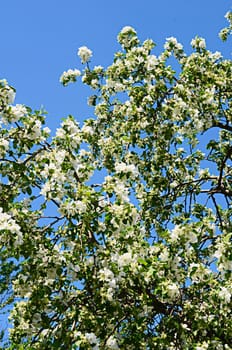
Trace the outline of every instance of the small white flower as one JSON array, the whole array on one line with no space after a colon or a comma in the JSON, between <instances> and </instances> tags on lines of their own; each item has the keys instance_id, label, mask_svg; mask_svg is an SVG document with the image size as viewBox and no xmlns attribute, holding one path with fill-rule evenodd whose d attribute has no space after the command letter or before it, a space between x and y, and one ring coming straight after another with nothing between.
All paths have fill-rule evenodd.
<instances>
[{"instance_id":1,"label":"small white flower","mask_svg":"<svg viewBox=\"0 0 232 350\"><path fill-rule=\"evenodd\" d=\"M194 49L195 48L205 49L206 47L206 43L204 38L201 38L197 37L193 39L192 38L191 45Z\"/></svg>"},{"instance_id":2,"label":"small white flower","mask_svg":"<svg viewBox=\"0 0 232 350\"><path fill-rule=\"evenodd\" d=\"M77 77L81 75L81 72L77 69L69 69L68 71L64 71L60 78L60 82L64 85L66 85L71 82L75 82Z\"/></svg>"},{"instance_id":3,"label":"small white flower","mask_svg":"<svg viewBox=\"0 0 232 350\"><path fill-rule=\"evenodd\" d=\"M166 38L166 41L173 44L174 45L176 45L178 43L176 38L174 37L168 37L170 38Z\"/></svg>"},{"instance_id":4,"label":"small white flower","mask_svg":"<svg viewBox=\"0 0 232 350\"><path fill-rule=\"evenodd\" d=\"M27 133L27 137L32 140L39 138L41 135L41 122L38 120L36 120L35 123L31 129L28 129Z\"/></svg>"},{"instance_id":5,"label":"small white flower","mask_svg":"<svg viewBox=\"0 0 232 350\"><path fill-rule=\"evenodd\" d=\"M110 301L114 300L113 299L114 293L114 289L110 287L110 288L107 289L106 298Z\"/></svg>"},{"instance_id":6,"label":"small white flower","mask_svg":"<svg viewBox=\"0 0 232 350\"><path fill-rule=\"evenodd\" d=\"M230 11L228 11L225 15L224 17L228 20L230 20L232 17L232 12Z\"/></svg>"},{"instance_id":7,"label":"small white flower","mask_svg":"<svg viewBox=\"0 0 232 350\"><path fill-rule=\"evenodd\" d=\"M128 253L125 253L118 257L118 265L120 268L130 264L132 260L132 256L131 252L126 252Z\"/></svg>"},{"instance_id":8,"label":"small white flower","mask_svg":"<svg viewBox=\"0 0 232 350\"><path fill-rule=\"evenodd\" d=\"M114 275L112 271L107 268L102 268L104 269L99 270L99 276L100 280L107 281L109 282L110 281L114 278Z\"/></svg>"},{"instance_id":9,"label":"small white flower","mask_svg":"<svg viewBox=\"0 0 232 350\"><path fill-rule=\"evenodd\" d=\"M206 178L210 176L209 169L210 168L203 168L205 169L200 169L198 173L199 173L199 177L202 178Z\"/></svg>"},{"instance_id":10,"label":"small white flower","mask_svg":"<svg viewBox=\"0 0 232 350\"><path fill-rule=\"evenodd\" d=\"M196 350L206 350L208 348L204 346L198 346L197 345Z\"/></svg>"},{"instance_id":11,"label":"small white flower","mask_svg":"<svg viewBox=\"0 0 232 350\"><path fill-rule=\"evenodd\" d=\"M113 289L115 289L117 287L117 283L115 278L114 278L110 280L109 283L109 287Z\"/></svg>"},{"instance_id":12,"label":"small white flower","mask_svg":"<svg viewBox=\"0 0 232 350\"><path fill-rule=\"evenodd\" d=\"M115 350L119 349L119 347L116 339L114 338L116 337L110 336L107 341L106 344L110 349Z\"/></svg>"},{"instance_id":13,"label":"small white flower","mask_svg":"<svg viewBox=\"0 0 232 350\"><path fill-rule=\"evenodd\" d=\"M23 243L23 238L20 226L16 223L14 219L8 214L3 212L3 210L0 206L0 230L1 240L6 243L10 242L9 241L9 237L7 233L3 235L1 231L9 231L12 235L13 233L15 238L14 242L14 245L17 246Z\"/></svg>"},{"instance_id":14,"label":"small white flower","mask_svg":"<svg viewBox=\"0 0 232 350\"><path fill-rule=\"evenodd\" d=\"M83 126L81 131L87 134L92 135L94 134L94 131L92 127L88 125L85 125Z\"/></svg>"},{"instance_id":15,"label":"small white flower","mask_svg":"<svg viewBox=\"0 0 232 350\"><path fill-rule=\"evenodd\" d=\"M177 296L178 298L179 292L178 286L174 283L170 283L172 284L168 285L167 289L168 295L172 300L176 298Z\"/></svg>"},{"instance_id":16,"label":"small white flower","mask_svg":"<svg viewBox=\"0 0 232 350\"><path fill-rule=\"evenodd\" d=\"M10 107L11 117L11 121L16 121L20 118L27 114L27 110L26 107L20 104L16 104L16 106L12 106Z\"/></svg>"},{"instance_id":17,"label":"small white flower","mask_svg":"<svg viewBox=\"0 0 232 350\"><path fill-rule=\"evenodd\" d=\"M124 26L126 27L123 27L120 33L123 34L132 33L136 34L136 32L133 27L129 26Z\"/></svg>"},{"instance_id":18,"label":"small white flower","mask_svg":"<svg viewBox=\"0 0 232 350\"><path fill-rule=\"evenodd\" d=\"M148 55L147 62L147 69L148 71L152 70L157 67L157 66L159 63L159 61L155 55L150 55L149 57Z\"/></svg>"},{"instance_id":19,"label":"small white flower","mask_svg":"<svg viewBox=\"0 0 232 350\"><path fill-rule=\"evenodd\" d=\"M78 212L82 213L86 212L87 208L87 205L81 201L79 200L78 200L74 202L75 207Z\"/></svg>"},{"instance_id":20,"label":"small white flower","mask_svg":"<svg viewBox=\"0 0 232 350\"><path fill-rule=\"evenodd\" d=\"M174 181L170 183L170 188L176 188L178 186L178 182L176 181Z\"/></svg>"},{"instance_id":21,"label":"small white flower","mask_svg":"<svg viewBox=\"0 0 232 350\"><path fill-rule=\"evenodd\" d=\"M187 234L187 238L190 243L197 243L198 241L197 235L193 232L188 232Z\"/></svg>"},{"instance_id":22,"label":"small white flower","mask_svg":"<svg viewBox=\"0 0 232 350\"><path fill-rule=\"evenodd\" d=\"M118 180L115 184L114 190L116 194L122 201L129 202L129 189L127 188L126 187L123 182L119 181Z\"/></svg>"},{"instance_id":23,"label":"small white flower","mask_svg":"<svg viewBox=\"0 0 232 350\"><path fill-rule=\"evenodd\" d=\"M163 260L164 262L169 260L169 252L167 248L165 246L164 248L160 255L159 256L162 262Z\"/></svg>"},{"instance_id":24,"label":"small white flower","mask_svg":"<svg viewBox=\"0 0 232 350\"><path fill-rule=\"evenodd\" d=\"M7 94L8 104L13 104L14 102L16 93L15 93L14 89L8 86L7 89Z\"/></svg>"},{"instance_id":25,"label":"small white flower","mask_svg":"<svg viewBox=\"0 0 232 350\"><path fill-rule=\"evenodd\" d=\"M172 230L170 236L173 241L177 241L182 233L183 230L182 229L179 225L176 225Z\"/></svg>"},{"instance_id":26,"label":"small white flower","mask_svg":"<svg viewBox=\"0 0 232 350\"><path fill-rule=\"evenodd\" d=\"M3 148L8 149L9 143L9 141L7 140L2 138L1 140L0 138L0 147L5 147Z\"/></svg>"},{"instance_id":27,"label":"small white flower","mask_svg":"<svg viewBox=\"0 0 232 350\"><path fill-rule=\"evenodd\" d=\"M217 51L215 52L210 55L212 59L217 60L221 59L222 57L222 56L221 52Z\"/></svg>"},{"instance_id":28,"label":"small white flower","mask_svg":"<svg viewBox=\"0 0 232 350\"><path fill-rule=\"evenodd\" d=\"M51 183L47 182L43 185L43 186L40 192L41 195L45 197L49 198L52 188Z\"/></svg>"},{"instance_id":29,"label":"small white flower","mask_svg":"<svg viewBox=\"0 0 232 350\"><path fill-rule=\"evenodd\" d=\"M56 133L56 137L63 138L65 136L65 132L64 129L60 128L57 128Z\"/></svg>"},{"instance_id":30,"label":"small white flower","mask_svg":"<svg viewBox=\"0 0 232 350\"><path fill-rule=\"evenodd\" d=\"M55 156L55 161L57 162L57 166L58 164L61 165L63 163L66 155L66 151L64 150L59 150L55 153L54 158Z\"/></svg>"},{"instance_id":31,"label":"small white flower","mask_svg":"<svg viewBox=\"0 0 232 350\"><path fill-rule=\"evenodd\" d=\"M116 163L115 165L115 169L116 173L124 172L127 173L137 174L138 172L138 171L135 166L136 165L132 164L129 165L123 162L119 163Z\"/></svg>"},{"instance_id":32,"label":"small white flower","mask_svg":"<svg viewBox=\"0 0 232 350\"><path fill-rule=\"evenodd\" d=\"M231 294L227 288L225 287L221 287L221 289L218 294L219 298L223 299L223 301L224 299L226 303L229 303L231 299Z\"/></svg>"},{"instance_id":33,"label":"small white flower","mask_svg":"<svg viewBox=\"0 0 232 350\"><path fill-rule=\"evenodd\" d=\"M166 38L166 42L164 46L165 49L168 50L179 50L179 51L183 49L183 48L182 44L178 43L177 39L174 37L168 37L170 38Z\"/></svg>"},{"instance_id":34,"label":"small white flower","mask_svg":"<svg viewBox=\"0 0 232 350\"><path fill-rule=\"evenodd\" d=\"M43 127L43 131L47 134L50 134L51 130L47 127L46 127L44 129Z\"/></svg>"},{"instance_id":35,"label":"small white flower","mask_svg":"<svg viewBox=\"0 0 232 350\"><path fill-rule=\"evenodd\" d=\"M85 333L85 337L90 344L97 344L98 342L98 340L95 334L93 333Z\"/></svg>"},{"instance_id":36,"label":"small white flower","mask_svg":"<svg viewBox=\"0 0 232 350\"><path fill-rule=\"evenodd\" d=\"M92 51L85 46L83 46L79 48L77 53L80 58L81 58L81 62L84 63L88 62L90 58L91 56L92 58Z\"/></svg>"},{"instance_id":37,"label":"small white flower","mask_svg":"<svg viewBox=\"0 0 232 350\"><path fill-rule=\"evenodd\" d=\"M95 66L93 70L95 73L99 74L103 72L103 67L99 65L97 66Z\"/></svg>"}]
</instances>

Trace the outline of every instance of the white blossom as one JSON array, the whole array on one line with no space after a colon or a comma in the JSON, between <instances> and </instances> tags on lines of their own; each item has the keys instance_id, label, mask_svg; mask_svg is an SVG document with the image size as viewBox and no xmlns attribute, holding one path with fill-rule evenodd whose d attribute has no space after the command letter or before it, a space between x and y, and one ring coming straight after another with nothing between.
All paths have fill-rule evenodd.
<instances>
[{"instance_id":1,"label":"white blossom","mask_svg":"<svg viewBox=\"0 0 232 350\"><path fill-rule=\"evenodd\" d=\"M43 127L43 132L47 133L45 134L50 134L51 131L49 127L45 127L44 129Z\"/></svg>"},{"instance_id":2,"label":"white blossom","mask_svg":"<svg viewBox=\"0 0 232 350\"><path fill-rule=\"evenodd\" d=\"M93 71L98 74L102 73L103 71L103 67L100 65L96 66L95 65Z\"/></svg>"},{"instance_id":3,"label":"white blossom","mask_svg":"<svg viewBox=\"0 0 232 350\"><path fill-rule=\"evenodd\" d=\"M114 277L114 276L113 272L109 269L105 267L104 268L99 270L99 277L101 280L110 282Z\"/></svg>"},{"instance_id":4,"label":"white blossom","mask_svg":"<svg viewBox=\"0 0 232 350\"><path fill-rule=\"evenodd\" d=\"M83 64L88 62L92 56L92 51L88 48L85 46L83 46L78 49L78 53L77 53L78 55L81 59L81 61Z\"/></svg>"},{"instance_id":5,"label":"white blossom","mask_svg":"<svg viewBox=\"0 0 232 350\"><path fill-rule=\"evenodd\" d=\"M15 99L16 94L14 89L9 86L8 85L6 89L7 93L6 92L7 99L7 103L9 104L13 104Z\"/></svg>"},{"instance_id":6,"label":"white blossom","mask_svg":"<svg viewBox=\"0 0 232 350\"><path fill-rule=\"evenodd\" d=\"M183 231L183 229L178 225L176 225L172 230L170 236L173 241L177 241L182 233Z\"/></svg>"},{"instance_id":7,"label":"white blossom","mask_svg":"<svg viewBox=\"0 0 232 350\"><path fill-rule=\"evenodd\" d=\"M136 34L136 32L134 28L130 26L126 26L124 27L123 27L120 33L123 34L127 34L132 32L132 33Z\"/></svg>"},{"instance_id":8,"label":"white blossom","mask_svg":"<svg viewBox=\"0 0 232 350\"><path fill-rule=\"evenodd\" d=\"M9 141L3 138L1 138L0 141L0 157L3 157L4 156L6 152L9 147Z\"/></svg>"},{"instance_id":9,"label":"white blossom","mask_svg":"<svg viewBox=\"0 0 232 350\"><path fill-rule=\"evenodd\" d=\"M222 286L218 294L219 298L220 298L224 300L225 300L226 303L229 303L231 299L231 294L229 290L227 289L229 288L223 287Z\"/></svg>"},{"instance_id":10,"label":"white blossom","mask_svg":"<svg viewBox=\"0 0 232 350\"><path fill-rule=\"evenodd\" d=\"M78 212L82 213L86 212L87 208L86 202L85 204L83 201L78 200L74 202L75 207Z\"/></svg>"},{"instance_id":11,"label":"white blossom","mask_svg":"<svg viewBox=\"0 0 232 350\"><path fill-rule=\"evenodd\" d=\"M66 85L71 82L75 82L77 77L81 75L81 74L80 70L76 69L69 69L68 71L64 71L60 77L60 82L64 85Z\"/></svg>"},{"instance_id":12,"label":"white blossom","mask_svg":"<svg viewBox=\"0 0 232 350\"><path fill-rule=\"evenodd\" d=\"M117 341L115 337L111 335L107 340L106 344L109 349L115 350L119 349L119 347Z\"/></svg>"},{"instance_id":13,"label":"white blossom","mask_svg":"<svg viewBox=\"0 0 232 350\"><path fill-rule=\"evenodd\" d=\"M13 218L9 214L4 212L2 207L0 207L0 230L1 240L2 244L4 241L7 245L9 242L9 233L13 234L14 236L14 245L17 246L22 244L23 242L23 237L20 226L19 226ZM3 232L6 231L6 233Z\"/></svg>"},{"instance_id":14,"label":"white blossom","mask_svg":"<svg viewBox=\"0 0 232 350\"><path fill-rule=\"evenodd\" d=\"M27 110L26 107L20 104L16 104L15 106L11 106L10 109L11 117L11 121L15 122L17 121L22 117L27 114Z\"/></svg>"},{"instance_id":15,"label":"white blossom","mask_svg":"<svg viewBox=\"0 0 232 350\"><path fill-rule=\"evenodd\" d=\"M85 337L88 341L90 344L97 344L98 342L98 340L95 334L93 333L85 333Z\"/></svg>"},{"instance_id":16,"label":"white blossom","mask_svg":"<svg viewBox=\"0 0 232 350\"><path fill-rule=\"evenodd\" d=\"M182 44L178 43L177 39L174 37L170 37L166 39L166 44L165 42L164 48L168 50L172 50L170 49L181 51L183 48Z\"/></svg>"},{"instance_id":17,"label":"white blossom","mask_svg":"<svg viewBox=\"0 0 232 350\"><path fill-rule=\"evenodd\" d=\"M193 39L192 38L191 45L194 49L195 48L205 49L206 48L206 44L205 39L197 37Z\"/></svg>"},{"instance_id":18,"label":"white blossom","mask_svg":"<svg viewBox=\"0 0 232 350\"><path fill-rule=\"evenodd\" d=\"M128 265L132 262L132 256L131 252L126 252L128 253L125 253L119 256L118 259L118 264L120 268L121 268Z\"/></svg>"},{"instance_id":19,"label":"white blossom","mask_svg":"<svg viewBox=\"0 0 232 350\"><path fill-rule=\"evenodd\" d=\"M123 182L118 180L115 184L114 189L115 192L118 197L121 198L122 201L124 201L128 202L129 200L129 191L128 189Z\"/></svg>"},{"instance_id":20,"label":"white blossom","mask_svg":"<svg viewBox=\"0 0 232 350\"><path fill-rule=\"evenodd\" d=\"M159 256L161 260L162 261L166 262L166 261L170 260L168 259L170 258L168 249L165 247L164 248L162 252L161 252Z\"/></svg>"},{"instance_id":21,"label":"white blossom","mask_svg":"<svg viewBox=\"0 0 232 350\"><path fill-rule=\"evenodd\" d=\"M84 125L81 130L82 132L90 135L93 135L94 133L93 127L89 125L84 124Z\"/></svg>"},{"instance_id":22,"label":"white blossom","mask_svg":"<svg viewBox=\"0 0 232 350\"><path fill-rule=\"evenodd\" d=\"M154 69L158 66L159 62L158 58L154 55L149 55L147 59L147 64L146 62L147 70L150 71Z\"/></svg>"},{"instance_id":23,"label":"white blossom","mask_svg":"<svg viewBox=\"0 0 232 350\"><path fill-rule=\"evenodd\" d=\"M172 300L176 299L179 295L179 290L178 286L174 283L170 283L167 287L168 298L169 296L171 300Z\"/></svg>"},{"instance_id":24,"label":"white blossom","mask_svg":"<svg viewBox=\"0 0 232 350\"><path fill-rule=\"evenodd\" d=\"M127 164L123 162L117 162L115 165L115 169L116 173L122 173L120 172L128 173L132 173L133 175L137 175L138 173L138 171L134 164Z\"/></svg>"}]
</instances>

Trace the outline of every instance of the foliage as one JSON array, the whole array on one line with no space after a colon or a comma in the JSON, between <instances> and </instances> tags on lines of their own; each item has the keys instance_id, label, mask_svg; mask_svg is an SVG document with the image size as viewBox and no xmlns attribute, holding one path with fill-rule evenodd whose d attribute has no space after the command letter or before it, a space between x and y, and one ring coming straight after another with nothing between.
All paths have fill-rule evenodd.
<instances>
[{"instance_id":1,"label":"foliage","mask_svg":"<svg viewBox=\"0 0 232 350\"><path fill-rule=\"evenodd\" d=\"M100 66L90 67L91 50L84 46L77 51L84 66L82 73L76 69L63 72L61 82L66 85L81 76L83 83L89 85L94 92L88 101L96 117L85 121L81 127L72 115L65 119L53 138L50 138L43 111L34 111L22 105L13 105L15 90L3 79L0 84L0 107L1 111L0 154L1 189L0 208L1 262L0 285L2 308L12 307L9 349L231 349L232 339L231 297L232 291L231 277L232 263L231 243L232 151L231 137L232 129L232 61L223 59L220 53L207 50L204 39L197 37L192 40L193 53L187 55L175 38L167 38L162 54L155 56L152 52L155 45L151 39L140 43L134 28L124 27L117 37L122 49L115 54L113 65L105 69ZM177 68L178 75L171 65L172 61Z\"/></svg>"}]
</instances>

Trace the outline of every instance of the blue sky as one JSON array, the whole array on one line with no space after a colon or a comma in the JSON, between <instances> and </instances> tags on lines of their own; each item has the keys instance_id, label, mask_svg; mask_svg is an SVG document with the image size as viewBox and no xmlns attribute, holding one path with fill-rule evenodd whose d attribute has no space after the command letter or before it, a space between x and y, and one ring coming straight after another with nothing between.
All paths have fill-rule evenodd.
<instances>
[{"instance_id":1,"label":"blue sky","mask_svg":"<svg viewBox=\"0 0 232 350\"><path fill-rule=\"evenodd\" d=\"M22 103L38 110L42 104L48 112L47 123L53 133L60 123L61 119L69 114L73 115L80 121L89 117L89 110L86 106L87 96L90 91L79 83L71 85L65 88L59 83L59 78L62 72L70 68L81 68L81 63L76 53L78 48L83 45L88 46L93 52L92 64L107 66L111 64L114 52L119 48L116 38L123 26L130 25L136 29L141 40L152 38L157 44L157 51L160 52L167 37L174 36L183 44L186 51L190 53L190 41L196 34L205 38L209 49L213 51L221 51L225 57L231 58L231 45L222 43L218 37L219 30L227 24L223 16L231 7L231 1L225 0L121 0L114 1L106 0L64 0L42 0L38 1L26 0L9 0L1 1L0 60L0 79L5 78L17 89L16 103Z\"/></svg>"},{"instance_id":2,"label":"blue sky","mask_svg":"<svg viewBox=\"0 0 232 350\"><path fill-rule=\"evenodd\" d=\"M80 84L71 85L65 88L59 83L59 78L62 72L70 68L82 68L76 53L78 48L83 45L88 46L94 53L92 64L107 66L111 64L114 52L119 48L116 39L118 33L124 25L131 25L137 30L139 37L143 40L151 37L157 44L157 51L161 50L166 37L175 36L184 46L186 50L190 51L190 41L197 34L206 38L208 47L213 51L220 50L226 57L230 57L229 44L223 44L218 37L218 32L226 23L224 16L231 7L231 2L227 0L132 0L119 0L115 1L103 0L80 1L76 0L42 0L38 1L24 0L10 0L1 2L1 30L0 34L1 44L0 64L1 70L0 78L6 78L17 90L17 103L22 103L36 109L43 105L48 112L48 126L54 131L59 125L61 118L71 113L80 121L89 117L89 111L86 107L86 100L89 90Z\"/></svg>"}]
</instances>

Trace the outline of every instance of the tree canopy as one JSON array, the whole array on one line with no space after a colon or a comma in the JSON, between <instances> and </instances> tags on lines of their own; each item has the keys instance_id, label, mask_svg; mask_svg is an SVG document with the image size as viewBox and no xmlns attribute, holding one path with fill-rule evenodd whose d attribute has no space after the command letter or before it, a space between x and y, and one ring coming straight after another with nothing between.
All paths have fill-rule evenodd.
<instances>
[{"instance_id":1,"label":"tree canopy","mask_svg":"<svg viewBox=\"0 0 232 350\"><path fill-rule=\"evenodd\" d=\"M141 43L135 30L127 25L117 36L121 49L115 54L113 63L109 67L91 66L92 51L85 46L77 50L84 69L71 69L61 75L60 81L64 86L79 79L93 90L87 102L93 109L94 117L85 120L82 126L71 114L64 120L52 138L45 122L45 113L20 104L14 105L15 89L4 80L0 80L0 171L1 175L0 220L0 290L2 310L10 309L11 328L8 341L3 347L9 349L95 349L197 349L231 349L232 337L231 297L232 293L231 208L232 188L232 62L217 52L208 51L204 38L197 37L192 40L192 53L186 54L181 44L173 37L167 39L162 53L154 55L155 43L149 39ZM230 33L232 15L228 12L229 27L220 32L224 41Z\"/></svg>"}]
</instances>

